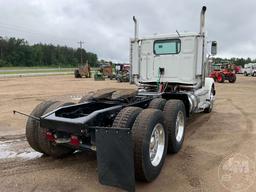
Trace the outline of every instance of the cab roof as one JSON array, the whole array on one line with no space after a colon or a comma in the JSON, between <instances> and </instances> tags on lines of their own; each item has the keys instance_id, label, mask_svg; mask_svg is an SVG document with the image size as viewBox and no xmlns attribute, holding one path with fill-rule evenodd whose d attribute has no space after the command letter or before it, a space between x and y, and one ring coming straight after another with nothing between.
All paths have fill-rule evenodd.
<instances>
[{"instance_id":1,"label":"cab roof","mask_svg":"<svg viewBox=\"0 0 256 192\"><path fill-rule=\"evenodd\" d=\"M160 39L176 38L189 37L195 37L200 35L199 33L193 32L179 32L179 35L178 33L164 34L156 34L149 36L144 36L138 39L143 40L148 40L153 39L151 40Z\"/></svg>"}]
</instances>

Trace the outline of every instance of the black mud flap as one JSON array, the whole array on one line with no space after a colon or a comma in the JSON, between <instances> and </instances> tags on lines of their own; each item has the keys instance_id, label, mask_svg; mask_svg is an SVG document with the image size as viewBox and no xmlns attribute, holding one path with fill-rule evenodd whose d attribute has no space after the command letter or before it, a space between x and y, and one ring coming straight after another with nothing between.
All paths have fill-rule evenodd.
<instances>
[{"instance_id":1,"label":"black mud flap","mask_svg":"<svg viewBox=\"0 0 256 192\"><path fill-rule=\"evenodd\" d=\"M134 166L133 151L132 138L130 130L126 129L96 129L96 136L97 158L97 164L98 168L99 180L101 184L113 186L121 188L128 191L135 191L135 185Z\"/></svg>"}]
</instances>

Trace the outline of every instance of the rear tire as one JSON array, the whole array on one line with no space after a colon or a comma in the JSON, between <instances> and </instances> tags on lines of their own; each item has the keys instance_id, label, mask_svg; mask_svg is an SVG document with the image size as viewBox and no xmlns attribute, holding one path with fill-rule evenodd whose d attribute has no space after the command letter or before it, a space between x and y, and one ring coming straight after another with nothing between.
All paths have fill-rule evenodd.
<instances>
[{"instance_id":1,"label":"rear tire","mask_svg":"<svg viewBox=\"0 0 256 192\"><path fill-rule=\"evenodd\" d=\"M76 78L81 78L82 76L80 74L78 69L77 68L74 72L75 79Z\"/></svg>"},{"instance_id":2,"label":"rear tire","mask_svg":"<svg viewBox=\"0 0 256 192\"><path fill-rule=\"evenodd\" d=\"M74 151L73 149L60 145L56 145L52 142L51 142L46 139L46 135L47 129L45 128L40 127L40 128L38 131L38 142L40 147L45 154L51 156L55 158L61 158L73 153ZM63 102L57 101L59 102L54 103L45 110L44 114L46 114L60 107L61 107L75 104L72 102Z\"/></svg>"},{"instance_id":3,"label":"rear tire","mask_svg":"<svg viewBox=\"0 0 256 192\"><path fill-rule=\"evenodd\" d=\"M166 99L160 98L156 98L152 100L149 105L148 108L158 109L162 111L163 111L164 107L166 103Z\"/></svg>"},{"instance_id":4,"label":"rear tire","mask_svg":"<svg viewBox=\"0 0 256 192\"><path fill-rule=\"evenodd\" d=\"M38 141L38 132L40 128L40 126L39 121L36 120L30 117L29 117L26 124L26 137L29 144L34 150L39 152L43 153L43 151L40 147ZM33 111L32 111L30 115L33 116L40 118L44 113L47 108L51 105L57 102L55 101L54 101L48 100L50 101L46 101L42 102L35 107Z\"/></svg>"},{"instance_id":5,"label":"rear tire","mask_svg":"<svg viewBox=\"0 0 256 192\"><path fill-rule=\"evenodd\" d=\"M164 113L165 127L167 128L168 132L168 153L177 153L181 148L184 140L186 121L186 112L184 104L181 100L168 100L166 103L163 111Z\"/></svg>"},{"instance_id":6,"label":"rear tire","mask_svg":"<svg viewBox=\"0 0 256 192\"><path fill-rule=\"evenodd\" d=\"M118 113L118 114L114 120L112 127L119 128L132 128L133 125L136 118L142 110L141 108L137 107L127 107L123 109Z\"/></svg>"},{"instance_id":7,"label":"rear tire","mask_svg":"<svg viewBox=\"0 0 256 192\"><path fill-rule=\"evenodd\" d=\"M236 81L236 75L234 73L233 75L229 77L229 83L235 83Z\"/></svg>"},{"instance_id":8,"label":"rear tire","mask_svg":"<svg viewBox=\"0 0 256 192\"><path fill-rule=\"evenodd\" d=\"M136 119L132 128L132 136L134 147L134 159L135 175L136 179L149 182L155 179L159 174L161 170L164 163L167 149L168 138L167 135L167 131L164 125L164 121L163 112L159 110L155 109L145 109L138 115ZM156 150L156 152L153 151Z\"/></svg>"}]
</instances>

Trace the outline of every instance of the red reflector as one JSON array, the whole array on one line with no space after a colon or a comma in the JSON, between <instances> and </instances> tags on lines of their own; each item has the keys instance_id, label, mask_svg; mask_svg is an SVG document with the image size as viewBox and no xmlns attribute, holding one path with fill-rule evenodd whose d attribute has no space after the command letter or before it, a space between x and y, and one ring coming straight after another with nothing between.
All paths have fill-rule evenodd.
<instances>
[{"instance_id":1,"label":"red reflector","mask_svg":"<svg viewBox=\"0 0 256 192\"><path fill-rule=\"evenodd\" d=\"M52 133L50 132L46 132L46 137L48 141L54 141L55 139Z\"/></svg>"},{"instance_id":2,"label":"red reflector","mask_svg":"<svg viewBox=\"0 0 256 192\"><path fill-rule=\"evenodd\" d=\"M75 145L80 145L80 142L77 136L71 136L70 144Z\"/></svg>"}]
</instances>

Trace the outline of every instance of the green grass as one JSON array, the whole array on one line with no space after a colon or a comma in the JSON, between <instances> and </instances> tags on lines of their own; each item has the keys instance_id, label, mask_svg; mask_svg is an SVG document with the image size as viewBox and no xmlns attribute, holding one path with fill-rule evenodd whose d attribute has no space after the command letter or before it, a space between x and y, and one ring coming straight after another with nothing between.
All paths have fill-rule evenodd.
<instances>
[{"instance_id":1,"label":"green grass","mask_svg":"<svg viewBox=\"0 0 256 192\"><path fill-rule=\"evenodd\" d=\"M17 70L32 69L45 69L60 68L57 66L53 67L49 66L41 66L43 67L39 66L34 66L36 67L0 67L0 70ZM61 69L67 69L71 68L74 69L71 67L61 67Z\"/></svg>"},{"instance_id":2,"label":"green grass","mask_svg":"<svg viewBox=\"0 0 256 192\"><path fill-rule=\"evenodd\" d=\"M0 70L17 70L32 69L52 69L59 68L59 66L35 66L31 67L0 67ZM65 70L65 69L69 70L67 69L73 69L78 67L62 67L60 68ZM96 68L92 67L91 66L91 70L95 70L100 68L94 67Z\"/></svg>"},{"instance_id":3,"label":"green grass","mask_svg":"<svg viewBox=\"0 0 256 192\"><path fill-rule=\"evenodd\" d=\"M51 71L47 70L38 70L36 71L31 70L27 71L15 71L1 72L0 70L0 74L18 74L33 73L46 73L61 72L73 72L73 70L49 70Z\"/></svg>"},{"instance_id":4,"label":"green grass","mask_svg":"<svg viewBox=\"0 0 256 192\"><path fill-rule=\"evenodd\" d=\"M19 74L37 73L53 73L64 72L73 73L73 72L75 68L62 68L58 69L57 67L0 67L0 71L0 75L4 75ZM91 68L91 71L92 75L96 72L94 71L98 68ZM7 71L1 71L2 70L9 70Z\"/></svg>"}]
</instances>

